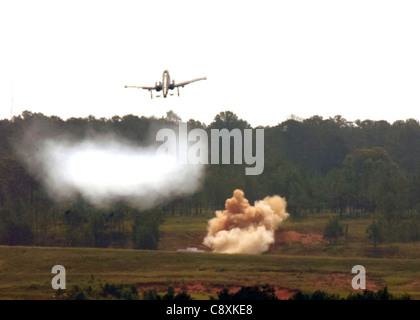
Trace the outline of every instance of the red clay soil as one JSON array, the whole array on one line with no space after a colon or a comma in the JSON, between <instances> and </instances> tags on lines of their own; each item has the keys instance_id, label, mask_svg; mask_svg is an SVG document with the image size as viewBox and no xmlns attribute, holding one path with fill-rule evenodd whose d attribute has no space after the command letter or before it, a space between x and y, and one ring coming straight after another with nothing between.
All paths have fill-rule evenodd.
<instances>
[{"instance_id":1,"label":"red clay soil","mask_svg":"<svg viewBox=\"0 0 420 320\"><path fill-rule=\"evenodd\" d=\"M327 290L326 288L336 289L340 289L348 287L350 292L354 290L351 289L351 281L354 276L353 274L347 274L336 272L334 273L326 274L323 278L318 275L316 281L315 279L311 282L313 286L317 289L322 290ZM378 286L367 278L366 281L366 289L369 290L376 291L379 289Z\"/></svg>"},{"instance_id":2,"label":"red clay soil","mask_svg":"<svg viewBox=\"0 0 420 320\"><path fill-rule=\"evenodd\" d=\"M217 294L226 288L231 293L236 293L241 289L241 285L233 284L229 285L206 282L197 282L193 281L191 282L186 282L174 284L170 284L163 282L159 282L141 283L137 284L137 288L140 294L149 290L156 290L160 295L167 293L168 289L168 286L173 286L175 294L185 292L188 294L199 294L217 297ZM317 275L316 278L310 280L314 290L329 290L325 288L341 290L347 287L349 288L349 293L353 291L350 286L352 275L336 272L334 273L326 274L322 276ZM299 290L296 290L278 286L274 286L276 297L281 300L287 300ZM377 285L368 279L366 279L366 289L369 290L377 291L378 289Z\"/></svg>"},{"instance_id":3,"label":"red clay soil","mask_svg":"<svg viewBox=\"0 0 420 320\"><path fill-rule=\"evenodd\" d=\"M275 243L288 243L297 242L305 244L317 244L323 242L323 235L318 233L299 233L295 231L290 231L280 230L276 232L275 237Z\"/></svg>"},{"instance_id":4,"label":"red clay soil","mask_svg":"<svg viewBox=\"0 0 420 320\"><path fill-rule=\"evenodd\" d=\"M229 293L234 293L238 292L241 288L241 286L235 285L229 285L215 284L203 282L191 282L189 283L184 283L181 285L170 285L174 288L175 294L182 292L186 292L188 294L200 294L216 296L220 292L225 288L229 290ZM141 293L144 291L153 290L155 289L159 294L163 294L167 293L169 284L158 282L153 282L151 283L141 283L137 285L137 290ZM278 299L287 299L298 291L285 288L278 286L274 286L275 294Z\"/></svg>"},{"instance_id":5,"label":"red clay soil","mask_svg":"<svg viewBox=\"0 0 420 320\"><path fill-rule=\"evenodd\" d=\"M309 244L309 245L313 244L317 244L325 242L322 234L316 233L299 233L295 231L292 231L281 228L275 231L275 242L270 247L269 252L273 253L274 252L281 252L286 244L296 243Z\"/></svg>"}]
</instances>

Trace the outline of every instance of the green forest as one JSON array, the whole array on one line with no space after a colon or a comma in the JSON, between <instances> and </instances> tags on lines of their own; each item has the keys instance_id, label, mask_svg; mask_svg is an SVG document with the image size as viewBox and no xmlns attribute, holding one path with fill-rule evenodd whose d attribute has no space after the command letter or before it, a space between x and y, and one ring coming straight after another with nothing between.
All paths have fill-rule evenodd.
<instances>
[{"instance_id":1,"label":"green forest","mask_svg":"<svg viewBox=\"0 0 420 320\"><path fill-rule=\"evenodd\" d=\"M278 194L287 199L287 210L293 219L302 219L324 212L334 213L338 217L354 218L369 215L375 220L368 229L368 235L376 244L386 240L405 242L420 241L420 125L418 120L412 119L390 123L385 121L359 120L352 122L338 116L326 119L317 115L307 119L291 118L275 126L259 127L264 129L264 173L256 176L245 176L244 171L245 165L207 165L201 187L193 194L161 203L155 208L144 210L133 208L122 200L114 203L108 209L98 209L80 196L73 200L59 201L51 197L41 183L28 170L19 158L16 147L23 139L28 128L39 128L38 140L62 135L81 141L95 134L113 134L140 146L149 144L155 128L166 127L176 128L180 118L171 110L163 118L130 116L97 119L93 117L64 119L26 111L10 120L0 120L0 245L64 246L156 249L159 238L159 226L169 215L204 216L224 208L225 200L231 196L234 189L242 189L251 203L270 195ZM228 128L253 129L248 122L228 110L216 115L213 122L207 125L192 119L187 122L188 129L201 128L206 130Z\"/></svg>"}]
</instances>

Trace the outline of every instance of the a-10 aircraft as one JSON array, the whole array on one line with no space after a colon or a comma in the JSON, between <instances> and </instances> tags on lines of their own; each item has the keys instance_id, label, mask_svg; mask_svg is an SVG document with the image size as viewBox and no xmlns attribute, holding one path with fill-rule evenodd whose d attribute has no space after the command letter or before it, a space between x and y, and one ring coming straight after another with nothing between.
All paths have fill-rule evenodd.
<instances>
[{"instance_id":1,"label":"a-10 aircraft","mask_svg":"<svg viewBox=\"0 0 420 320\"><path fill-rule=\"evenodd\" d=\"M176 84L174 80L171 80L168 70L164 70L162 76L162 81L157 81L154 86L131 86L125 85L125 88L132 88L145 89L150 91L151 93L151 99L153 99L153 90L157 90L155 91L158 92L162 91L162 94L163 98L166 98L168 94L168 91L177 88L177 92L179 97L179 87L183 87L188 84L198 81L202 80L206 80L206 77L203 77L194 79L187 81L177 83ZM161 97L161 95L156 95L156 97ZM171 94L169 95L173 95L175 94Z\"/></svg>"}]
</instances>

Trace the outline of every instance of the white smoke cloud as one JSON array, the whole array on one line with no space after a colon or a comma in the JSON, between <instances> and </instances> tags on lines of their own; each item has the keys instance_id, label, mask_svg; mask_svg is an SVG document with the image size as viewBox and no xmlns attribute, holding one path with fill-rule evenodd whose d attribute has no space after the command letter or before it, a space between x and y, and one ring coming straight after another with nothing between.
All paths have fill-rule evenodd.
<instances>
[{"instance_id":1,"label":"white smoke cloud","mask_svg":"<svg viewBox=\"0 0 420 320\"><path fill-rule=\"evenodd\" d=\"M192 193L199 188L203 173L203 166L187 164L183 165L178 164L176 155L156 154L156 148L135 146L127 141L107 136L98 136L94 138L76 142L65 138L49 139L37 143L35 154L21 151L20 154L31 171L36 174L43 183L51 196L58 200L67 200L80 193L85 199L97 206L104 206L116 200L123 200L134 206L141 208L147 208L172 197L184 195Z\"/></svg>"}]
</instances>

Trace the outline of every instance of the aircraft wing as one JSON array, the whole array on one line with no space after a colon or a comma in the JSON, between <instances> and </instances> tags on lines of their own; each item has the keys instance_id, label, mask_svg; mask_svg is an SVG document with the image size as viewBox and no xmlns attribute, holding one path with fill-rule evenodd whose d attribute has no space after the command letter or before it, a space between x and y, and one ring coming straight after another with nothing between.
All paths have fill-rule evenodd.
<instances>
[{"instance_id":1,"label":"aircraft wing","mask_svg":"<svg viewBox=\"0 0 420 320\"><path fill-rule=\"evenodd\" d=\"M125 85L125 88L135 88L142 89L151 90L155 90L156 88L156 86L129 86Z\"/></svg>"},{"instance_id":2,"label":"aircraft wing","mask_svg":"<svg viewBox=\"0 0 420 320\"><path fill-rule=\"evenodd\" d=\"M175 84L174 87L183 87L183 86L188 84L194 82L202 80L206 80L206 77L200 77L202 78L198 78L187 81L182 82L178 83Z\"/></svg>"}]
</instances>

